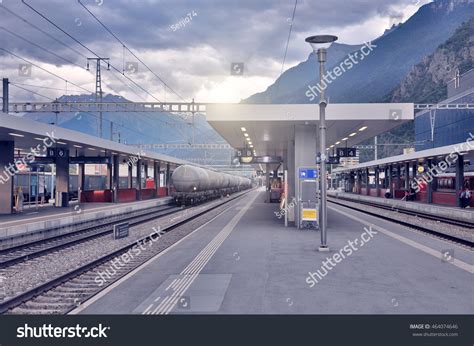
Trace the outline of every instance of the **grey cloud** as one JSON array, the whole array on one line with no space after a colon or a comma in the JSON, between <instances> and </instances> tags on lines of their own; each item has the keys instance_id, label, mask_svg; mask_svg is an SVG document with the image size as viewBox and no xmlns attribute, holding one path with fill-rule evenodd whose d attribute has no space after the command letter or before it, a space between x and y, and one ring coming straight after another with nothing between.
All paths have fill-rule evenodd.
<instances>
[{"instance_id":1,"label":"grey cloud","mask_svg":"<svg viewBox=\"0 0 474 346\"><path fill-rule=\"evenodd\" d=\"M170 85L178 85L179 70L183 70L190 74L215 74L226 73L232 61L246 61L251 72L253 65L255 72L265 59L282 60L294 4L292 0L283 1L267 0L209 0L197 1L165 0L82 0L84 4L131 48L138 52L172 50L188 54L193 47L212 47L216 53L216 57L189 57L189 66L178 66L157 61L144 60L165 78L171 78ZM337 29L361 23L376 15L389 13L396 4L412 4L415 0L356 0L352 1L340 0L329 1L311 0L299 0L293 27L292 41L287 62L302 56L298 48L291 49L295 39L302 40L305 33L322 31L328 28ZM123 60L134 60L130 55L122 56L122 47L74 0L25 0L30 4L102 56L111 56L113 65L121 69ZM84 56L93 56L90 52L81 47L32 11L19 0L3 0L0 9L0 25L80 65L85 66ZM0 29L0 47L16 51L21 55L61 66L65 62L5 32ZM2 6L23 17L51 35L74 48L80 55L56 42L4 10ZM176 24L192 11L197 13L185 27L174 31L169 26ZM149 75L141 74L139 79L149 87L159 91L160 86ZM182 89L189 89L192 83L187 83Z\"/></svg>"}]
</instances>

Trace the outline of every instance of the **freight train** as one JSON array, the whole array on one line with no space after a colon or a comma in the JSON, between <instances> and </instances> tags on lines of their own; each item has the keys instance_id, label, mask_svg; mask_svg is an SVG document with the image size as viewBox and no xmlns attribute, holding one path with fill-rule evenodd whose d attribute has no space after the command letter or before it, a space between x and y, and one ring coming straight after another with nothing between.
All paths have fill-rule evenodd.
<instances>
[{"instance_id":1,"label":"freight train","mask_svg":"<svg viewBox=\"0 0 474 346\"><path fill-rule=\"evenodd\" d=\"M252 184L250 179L238 176L190 165L181 165L175 169L172 175L172 182L174 189L172 195L178 204L188 205L197 203L206 200L223 196L250 188Z\"/></svg>"}]
</instances>

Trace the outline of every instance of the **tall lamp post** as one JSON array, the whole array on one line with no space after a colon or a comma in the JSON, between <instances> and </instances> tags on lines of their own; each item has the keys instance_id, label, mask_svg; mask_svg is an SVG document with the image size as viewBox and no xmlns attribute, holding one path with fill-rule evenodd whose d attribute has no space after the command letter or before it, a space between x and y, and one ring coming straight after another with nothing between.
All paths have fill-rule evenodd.
<instances>
[{"instance_id":1,"label":"tall lamp post","mask_svg":"<svg viewBox=\"0 0 474 346\"><path fill-rule=\"evenodd\" d=\"M327 51L331 44L338 39L337 36L329 35L317 35L306 38L306 41L311 45L319 63L320 76L319 80L320 98L319 106L320 110L320 124L319 129L321 160L320 173L321 189L320 193L321 203L321 210L320 217L321 243L318 251L329 251L327 243L327 212L326 161L326 133L325 110L327 103L325 99L325 88L321 87L323 79L325 75L325 66Z\"/></svg>"}]
</instances>

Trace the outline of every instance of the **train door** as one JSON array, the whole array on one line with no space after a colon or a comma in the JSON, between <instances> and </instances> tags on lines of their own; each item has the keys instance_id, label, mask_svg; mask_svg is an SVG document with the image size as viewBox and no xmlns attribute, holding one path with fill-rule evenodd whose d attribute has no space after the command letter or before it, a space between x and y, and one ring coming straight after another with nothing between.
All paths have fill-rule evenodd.
<instances>
[{"instance_id":1,"label":"train door","mask_svg":"<svg viewBox=\"0 0 474 346\"><path fill-rule=\"evenodd\" d=\"M46 195L46 181L45 168L42 164L41 166L37 166L33 167L29 174L29 202L30 206L34 206L36 210L39 205L43 205L45 201Z\"/></svg>"},{"instance_id":2,"label":"train door","mask_svg":"<svg viewBox=\"0 0 474 346\"><path fill-rule=\"evenodd\" d=\"M46 195L46 177L44 167L43 165L42 170L38 172L38 204L43 205L46 201L47 196Z\"/></svg>"},{"instance_id":3,"label":"train door","mask_svg":"<svg viewBox=\"0 0 474 346\"><path fill-rule=\"evenodd\" d=\"M35 208L38 208L38 173L36 169L33 171L29 172L29 203L30 205L34 205Z\"/></svg>"}]
</instances>

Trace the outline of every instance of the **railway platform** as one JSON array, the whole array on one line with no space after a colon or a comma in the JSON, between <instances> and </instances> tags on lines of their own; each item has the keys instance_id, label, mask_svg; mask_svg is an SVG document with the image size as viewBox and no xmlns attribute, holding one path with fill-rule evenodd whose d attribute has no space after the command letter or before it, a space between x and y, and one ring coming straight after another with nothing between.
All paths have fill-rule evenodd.
<instances>
[{"instance_id":1,"label":"railway platform","mask_svg":"<svg viewBox=\"0 0 474 346\"><path fill-rule=\"evenodd\" d=\"M328 196L356 202L374 203L379 205L396 209L401 209L413 212L417 212L433 216L439 216L460 221L474 223L474 208L466 208L462 209L454 206L445 206L425 203L418 201L405 201L403 200L379 197L367 196L339 191L333 190L328 190Z\"/></svg>"},{"instance_id":2,"label":"railway platform","mask_svg":"<svg viewBox=\"0 0 474 346\"><path fill-rule=\"evenodd\" d=\"M106 203L75 203L66 208L57 208L51 205L35 208L29 208L18 214L10 214L0 215L0 249L11 246L20 244L27 241L33 241L67 233L73 231L77 225L88 222L98 221L107 218L121 215L167 204L171 202L172 197L164 197L150 200L116 204Z\"/></svg>"},{"instance_id":3,"label":"railway platform","mask_svg":"<svg viewBox=\"0 0 474 346\"><path fill-rule=\"evenodd\" d=\"M276 217L277 205L264 203L265 193L260 189L248 194L221 214L107 288L75 309L71 314L473 314L474 308L464 298L473 295L472 280L474 260L471 249L411 230L394 223L334 204L328 204L328 238L329 252L318 252L320 232L283 227L283 220Z\"/></svg>"}]
</instances>

